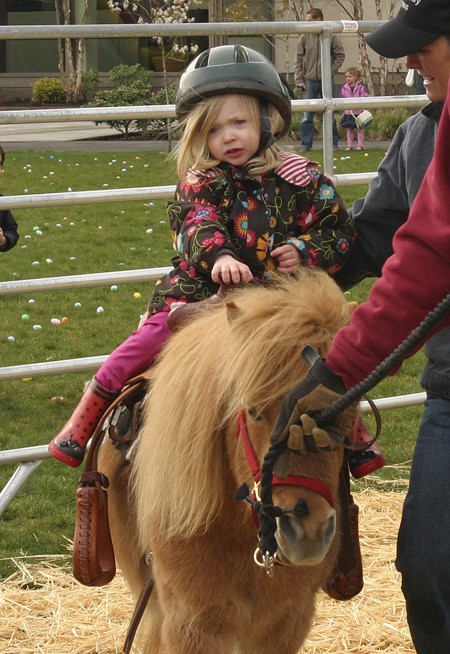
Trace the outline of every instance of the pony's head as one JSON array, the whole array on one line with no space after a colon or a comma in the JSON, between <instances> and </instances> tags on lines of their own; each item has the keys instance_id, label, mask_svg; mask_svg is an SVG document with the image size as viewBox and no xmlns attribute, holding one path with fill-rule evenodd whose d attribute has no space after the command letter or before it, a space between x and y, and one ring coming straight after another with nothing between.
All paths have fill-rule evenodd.
<instances>
[{"instance_id":1,"label":"pony's head","mask_svg":"<svg viewBox=\"0 0 450 654\"><path fill-rule=\"evenodd\" d=\"M184 538L207 531L228 504L233 506L233 493L242 481L253 481L237 438L237 414L244 410L256 456L261 460L268 448L270 434L274 426L282 399L307 373L300 355L305 344L310 344L324 357L335 333L348 321L351 309L337 285L323 272L306 269L294 278L280 275L271 285L252 286L230 292L223 304L212 306L170 338L158 364L157 375L148 404L135 465L135 489L142 544L151 542L153 533L163 538ZM319 473L336 493L337 475L342 453L330 452L323 455L311 454L301 458L302 475ZM333 509L328 506L329 514L323 536L326 542L334 531ZM279 487L274 493L274 500L281 505L293 499L285 497L288 489ZM317 498L302 490L301 495L308 504L307 511L313 512ZM284 521L286 538L284 550L288 551L289 531L293 529L292 519L287 517ZM294 475L300 464L295 456L291 467Z\"/></svg>"}]
</instances>

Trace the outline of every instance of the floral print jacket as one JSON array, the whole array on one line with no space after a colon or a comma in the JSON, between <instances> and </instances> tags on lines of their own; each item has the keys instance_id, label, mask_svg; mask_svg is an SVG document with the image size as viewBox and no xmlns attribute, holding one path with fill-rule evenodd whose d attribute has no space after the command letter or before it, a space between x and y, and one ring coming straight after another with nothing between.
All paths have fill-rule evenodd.
<instances>
[{"instance_id":1,"label":"floral print jacket","mask_svg":"<svg viewBox=\"0 0 450 654\"><path fill-rule=\"evenodd\" d=\"M276 269L276 262L269 253L278 246L291 243L297 248L303 265L317 266L330 273L337 272L346 262L355 236L353 224L332 182L319 171L318 164L296 154L288 154L280 166L259 178L250 177L244 168L224 164L206 171L190 170L178 184L174 202L168 204L167 208L174 244L177 254L172 260L173 270L157 282L149 306L150 313L169 309L172 302L196 302L211 296L219 289L210 276L217 254L226 252L248 265L255 278Z\"/></svg>"}]
</instances>

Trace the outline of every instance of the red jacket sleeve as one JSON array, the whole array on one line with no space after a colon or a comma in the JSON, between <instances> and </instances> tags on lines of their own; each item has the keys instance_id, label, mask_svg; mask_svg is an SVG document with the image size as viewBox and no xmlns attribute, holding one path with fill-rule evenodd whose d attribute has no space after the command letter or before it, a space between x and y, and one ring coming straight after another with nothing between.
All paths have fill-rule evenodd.
<instances>
[{"instance_id":1,"label":"red jacket sleeve","mask_svg":"<svg viewBox=\"0 0 450 654\"><path fill-rule=\"evenodd\" d=\"M367 301L355 310L348 326L341 329L335 338L327 360L329 367L343 378L346 385L350 387L359 382L393 351L423 319L450 291L450 88L439 126L434 156L405 224L398 230L393 240L394 254L387 260L382 272L382 276L374 285ZM450 314L434 331L450 325Z\"/></svg>"}]
</instances>

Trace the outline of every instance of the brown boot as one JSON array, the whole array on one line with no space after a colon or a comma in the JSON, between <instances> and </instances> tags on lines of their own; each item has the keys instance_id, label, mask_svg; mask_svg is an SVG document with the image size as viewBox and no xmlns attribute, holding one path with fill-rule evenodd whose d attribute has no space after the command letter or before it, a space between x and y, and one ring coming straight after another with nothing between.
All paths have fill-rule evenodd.
<instances>
[{"instance_id":1,"label":"brown boot","mask_svg":"<svg viewBox=\"0 0 450 654\"><path fill-rule=\"evenodd\" d=\"M352 451L348 458L350 471L354 478L359 479L366 475L372 473L386 465L386 460L384 455L376 443L370 443L374 439L367 427L360 417L355 424L348 438L349 442L360 444L369 443L369 445L366 449Z\"/></svg>"},{"instance_id":2,"label":"brown boot","mask_svg":"<svg viewBox=\"0 0 450 654\"><path fill-rule=\"evenodd\" d=\"M52 456L63 463L74 468L80 466L83 460L87 444L104 413L117 394L103 388L94 378L89 383L77 406L69 419L61 431L50 443L48 449Z\"/></svg>"}]
</instances>

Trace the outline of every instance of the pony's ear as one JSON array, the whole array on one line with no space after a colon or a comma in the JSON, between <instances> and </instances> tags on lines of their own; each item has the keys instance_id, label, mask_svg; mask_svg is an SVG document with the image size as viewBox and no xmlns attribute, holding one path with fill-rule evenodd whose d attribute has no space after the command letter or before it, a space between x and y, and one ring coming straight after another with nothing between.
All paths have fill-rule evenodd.
<instances>
[{"instance_id":1,"label":"pony's ear","mask_svg":"<svg viewBox=\"0 0 450 654\"><path fill-rule=\"evenodd\" d=\"M226 310L227 318L228 322L232 322L241 316L243 313L242 309L233 301L232 300L226 302Z\"/></svg>"},{"instance_id":2,"label":"pony's ear","mask_svg":"<svg viewBox=\"0 0 450 654\"><path fill-rule=\"evenodd\" d=\"M357 308L358 304L356 301L352 301L347 303L347 308L348 320L350 320L350 317L355 309Z\"/></svg>"}]
</instances>

